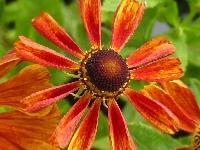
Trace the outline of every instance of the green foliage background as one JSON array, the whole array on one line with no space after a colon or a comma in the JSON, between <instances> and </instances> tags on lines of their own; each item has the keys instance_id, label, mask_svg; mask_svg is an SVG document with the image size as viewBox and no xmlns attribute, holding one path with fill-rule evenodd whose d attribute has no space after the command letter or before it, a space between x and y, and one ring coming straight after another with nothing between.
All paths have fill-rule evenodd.
<instances>
[{"instance_id":1,"label":"green foliage background","mask_svg":"<svg viewBox=\"0 0 200 150\"><path fill-rule=\"evenodd\" d=\"M147 0L147 8L143 20L133 37L129 41L122 53L123 56L126 57L144 42L158 35L165 35L169 37L176 46L177 50L176 54L182 61L182 65L185 71L185 76L181 79L184 81L193 89L196 97L200 100L200 0ZM80 16L79 9L79 3L75 0L0 0L0 57L7 53L8 50L12 49L13 42L17 40L19 35L24 35L40 43L48 46L64 54L62 50L53 45L42 37L35 31L31 25L31 19L42 11L46 11L52 15L66 30L84 50L88 50L90 47ZM138 146L139 150L165 150L190 145L191 138L189 135L179 134L173 137L162 133L147 123L123 97L122 97L119 102L129 127L130 132ZM109 47L111 32L112 17L120 0L102 0L102 23L103 43L105 47ZM98 131L95 143L94 144L94 149L103 150L109 150L108 131L106 111L102 111L100 115ZM72 79L62 72L55 69L50 69L52 76L51 81L56 85L67 82ZM69 97L59 102L60 108L63 114L67 111L76 100ZM6 80L16 73L28 63L26 61L18 66L4 78L0 80L1 83ZM146 83L140 82L133 82L132 87L139 89ZM4 109L0 109L0 110L5 111Z\"/></svg>"}]
</instances>

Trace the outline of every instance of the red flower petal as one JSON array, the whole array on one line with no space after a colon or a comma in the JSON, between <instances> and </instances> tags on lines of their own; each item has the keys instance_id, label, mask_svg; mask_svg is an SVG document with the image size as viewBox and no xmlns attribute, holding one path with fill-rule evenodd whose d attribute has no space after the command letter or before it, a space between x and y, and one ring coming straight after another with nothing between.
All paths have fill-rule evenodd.
<instances>
[{"instance_id":1,"label":"red flower petal","mask_svg":"<svg viewBox=\"0 0 200 150\"><path fill-rule=\"evenodd\" d=\"M173 44L172 44L164 37L158 37L156 38L155 38L141 46L138 50L128 57L127 62L129 68L134 67L138 67L145 64L149 63L167 56L175 52L175 48Z\"/></svg>"},{"instance_id":2,"label":"red flower petal","mask_svg":"<svg viewBox=\"0 0 200 150\"><path fill-rule=\"evenodd\" d=\"M80 86L80 82L79 81L75 81L77 82L74 82L66 84L63 85L50 88L34 93L31 95L23 99L22 100L21 102L26 105L26 110L29 112L35 112L42 109L42 108L46 107L51 104L54 103L59 100L67 96L71 93L77 90Z\"/></svg>"},{"instance_id":3,"label":"red flower petal","mask_svg":"<svg viewBox=\"0 0 200 150\"><path fill-rule=\"evenodd\" d=\"M163 88L173 97L175 101L179 106L182 110L183 111L184 111L187 116L197 123L199 123L200 119L200 111L194 96L191 90L183 83L179 80L180 81L174 81L162 84Z\"/></svg>"},{"instance_id":4,"label":"red flower petal","mask_svg":"<svg viewBox=\"0 0 200 150\"><path fill-rule=\"evenodd\" d=\"M94 48L101 48L101 0L80 0L81 16L82 14L83 21L89 37L91 43Z\"/></svg>"},{"instance_id":5,"label":"red flower petal","mask_svg":"<svg viewBox=\"0 0 200 150\"><path fill-rule=\"evenodd\" d=\"M71 60L68 59L62 55L46 47L36 43L27 38L21 36L20 39L20 41L16 42L15 46L15 50L16 50L18 56L23 59L37 63L47 66L59 68L67 70L77 70L79 67L79 65L75 62Z\"/></svg>"},{"instance_id":6,"label":"red flower petal","mask_svg":"<svg viewBox=\"0 0 200 150\"><path fill-rule=\"evenodd\" d=\"M166 58L157 61L150 64L137 69L132 70L131 73L131 78L134 79L139 80L152 81L161 82L173 80L180 78L183 74L183 70L178 66L182 63L178 60L180 59L172 58Z\"/></svg>"},{"instance_id":7,"label":"red flower petal","mask_svg":"<svg viewBox=\"0 0 200 150\"><path fill-rule=\"evenodd\" d=\"M110 137L111 149L114 150L135 150L137 149L132 139L129 134L127 126L125 122L125 120L115 100L109 100L108 107L108 113L109 123Z\"/></svg>"},{"instance_id":8,"label":"red flower petal","mask_svg":"<svg viewBox=\"0 0 200 150\"><path fill-rule=\"evenodd\" d=\"M73 149L80 150L90 150L90 149L95 138L98 124L98 119L101 102L100 100L96 99L90 111L84 119L80 125L80 126L73 137L68 148L68 149L75 150Z\"/></svg>"},{"instance_id":9,"label":"red flower petal","mask_svg":"<svg viewBox=\"0 0 200 150\"><path fill-rule=\"evenodd\" d=\"M166 107L160 103L154 100L150 99L142 94L133 90L129 89L128 88L125 92L130 101L142 115L142 116L156 127L161 130L167 133L174 134L177 130L177 123L179 123L175 115Z\"/></svg>"},{"instance_id":10,"label":"red flower petal","mask_svg":"<svg viewBox=\"0 0 200 150\"><path fill-rule=\"evenodd\" d=\"M54 43L61 48L62 48L76 57L81 58L83 58L84 54L84 53L79 47L73 40L64 30L48 13L44 12L37 16L39 17L34 18L32 22L33 26L37 29L37 31L41 33L41 34L52 42Z\"/></svg>"},{"instance_id":11,"label":"red flower petal","mask_svg":"<svg viewBox=\"0 0 200 150\"><path fill-rule=\"evenodd\" d=\"M12 51L13 52L9 53L2 58L0 60L0 77L4 76L4 75L17 65L20 61L20 58L16 56L16 53Z\"/></svg>"},{"instance_id":12,"label":"red flower petal","mask_svg":"<svg viewBox=\"0 0 200 150\"><path fill-rule=\"evenodd\" d=\"M138 4L140 3L136 0L123 0L119 6L115 14L115 16L113 24L112 43L112 47L115 51L120 52L120 51L124 46L128 40L130 36L134 33L135 30L138 26L141 20L144 13L144 3Z\"/></svg>"},{"instance_id":13,"label":"red flower petal","mask_svg":"<svg viewBox=\"0 0 200 150\"><path fill-rule=\"evenodd\" d=\"M188 132L193 132L195 128L195 122L188 117L185 113L177 104L175 99L174 99L167 93L163 90L157 86L153 85L147 85L149 86L145 86L144 90L142 91L145 95L149 96L154 99L158 101L168 108L176 115L179 120L180 124L179 123L179 128Z\"/></svg>"},{"instance_id":14,"label":"red flower petal","mask_svg":"<svg viewBox=\"0 0 200 150\"><path fill-rule=\"evenodd\" d=\"M91 99L91 95L89 94L87 94L83 96L82 95L81 99L76 102L76 103L62 119L60 123L56 129L56 130L53 135L51 139L51 143L56 146L58 146L62 148L64 148L68 145L73 134L75 130L75 129L79 122L83 114L89 103Z\"/></svg>"}]
</instances>

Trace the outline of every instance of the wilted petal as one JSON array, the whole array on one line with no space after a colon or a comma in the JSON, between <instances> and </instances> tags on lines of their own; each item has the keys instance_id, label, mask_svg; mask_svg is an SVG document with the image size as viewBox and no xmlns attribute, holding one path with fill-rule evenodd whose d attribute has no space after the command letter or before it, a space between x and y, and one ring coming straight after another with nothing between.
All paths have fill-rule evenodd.
<instances>
[{"instance_id":1,"label":"wilted petal","mask_svg":"<svg viewBox=\"0 0 200 150\"><path fill-rule=\"evenodd\" d=\"M154 62L150 64L137 69L132 70L131 73L131 78L137 80L152 81L159 82L163 82L173 80L180 78L183 74L183 70L180 68L180 64L181 64L179 59L173 58L166 58Z\"/></svg>"},{"instance_id":2,"label":"wilted petal","mask_svg":"<svg viewBox=\"0 0 200 150\"><path fill-rule=\"evenodd\" d=\"M161 130L167 133L174 134L177 130L177 124L179 123L177 117L166 107L160 103L152 99L150 99L142 94L133 90L129 89L128 88L125 92L130 101L142 115L142 116L156 127Z\"/></svg>"},{"instance_id":3,"label":"wilted petal","mask_svg":"<svg viewBox=\"0 0 200 150\"><path fill-rule=\"evenodd\" d=\"M78 129L73 137L71 141L68 149L71 150L90 150L90 149L95 138L98 124L98 119L101 102L100 100L96 99L91 109L84 119L83 120Z\"/></svg>"},{"instance_id":4,"label":"wilted petal","mask_svg":"<svg viewBox=\"0 0 200 150\"><path fill-rule=\"evenodd\" d=\"M41 34L52 42L54 43L61 48L62 48L73 55L79 58L83 58L84 54L84 53L79 47L73 40L64 30L48 13L44 12L37 17L33 19L32 23L33 25Z\"/></svg>"},{"instance_id":5,"label":"wilted petal","mask_svg":"<svg viewBox=\"0 0 200 150\"><path fill-rule=\"evenodd\" d=\"M101 0L80 0L80 3L81 13L85 27L89 37L91 43L94 48L101 48Z\"/></svg>"},{"instance_id":6,"label":"wilted petal","mask_svg":"<svg viewBox=\"0 0 200 150\"><path fill-rule=\"evenodd\" d=\"M155 38L141 46L137 51L133 52L133 54L129 56L127 60L127 63L130 69L132 66L133 68L141 66L154 61L160 59L169 55L175 52L175 48L173 44L168 41L165 37L159 37Z\"/></svg>"},{"instance_id":7,"label":"wilted petal","mask_svg":"<svg viewBox=\"0 0 200 150\"><path fill-rule=\"evenodd\" d=\"M2 58L0 60L0 77L4 76L4 75L17 65L20 61L20 58L16 56L16 53L12 51L12 52L9 53Z\"/></svg>"},{"instance_id":8,"label":"wilted petal","mask_svg":"<svg viewBox=\"0 0 200 150\"><path fill-rule=\"evenodd\" d=\"M179 128L188 132L193 132L195 128L195 122L186 115L183 109L180 108L177 104L175 99L174 99L167 93L163 90L157 86L153 85L147 85L149 86L145 86L143 91L142 91L145 95L150 97L158 101L168 108L176 115L179 120L180 124L179 123Z\"/></svg>"},{"instance_id":9,"label":"wilted petal","mask_svg":"<svg viewBox=\"0 0 200 150\"><path fill-rule=\"evenodd\" d=\"M56 146L58 146L62 148L64 148L68 145L73 134L83 114L89 103L91 99L91 98L90 94L86 94L79 99L76 103L62 119L60 123L57 127L56 130L53 135L51 139L51 143Z\"/></svg>"},{"instance_id":10,"label":"wilted petal","mask_svg":"<svg viewBox=\"0 0 200 150\"><path fill-rule=\"evenodd\" d=\"M23 111L24 105L19 101L31 94L44 89L48 88L52 86L49 82L50 76L48 71L45 67L38 65L31 65L26 67L22 70L16 75L14 76L9 80L1 84L0 85L0 106L5 106L12 107L21 111Z\"/></svg>"},{"instance_id":11,"label":"wilted petal","mask_svg":"<svg viewBox=\"0 0 200 150\"><path fill-rule=\"evenodd\" d=\"M135 30L138 26L141 20L144 13L144 3L141 3L141 4L136 0L122 0L115 14L115 16L113 24L112 43L112 47L115 51L120 52L120 51L124 46L128 40L130 36L134 33Z\"/></svg>"},{"instance_id":12,"label":"wilted petal","mask_svg":"<svg viewBox=\"0 0 200 150\"><path fill-rule=\"evenodd\" d=\"M58 53L53 50L41 45L36 43L25 37L21 36L19 41L15 43L15 47L14 48L16 51L18 56L23 59L26 60L41 64L47 66L54 67L66 70L77 70L79 67L79 65L75 62L69 59Z\"/></svg>"},{"instance_id":13,"label":"wilted petal","mask_svg":"<svg viewBox=\"0 0 200 150\"><path fill-rule=\"evenodd\" d=\"M41 117L31 116L15 111L14 112L0 113L0 136L1 134L0 141L0 149L11 150L20 150L24 149L29 150L34 150L39 149L44 150L48 149L53 150L57 150L57 148L53 148L49 143L48 145L48 141L60 118L60 114L57 107L55 106L49 113L48 115Z\"/></svg>"},{"instance_id":14,"label":"wilted petal","mask_svg":"<svg viewBox=\"0 0 200 150\"><path fill-rule=\"evenodd\" d=\"M117 105L116 101L111 99L108 104L108 115L109 123L110 137L111 149L114 150L136 150L136 148L135 144L134 144L132 139L129 134L127 126L124 118L120 110L118 105Z\"/></svg>"},{"instance_id":15,"label":"wilted petal","mask_svg":"<svg viewBox=\"0 0 200 150\"><path fill-rule=\"evenodd\" d=\"M57 86L43 90L40 91L32 94L29 96L24 98L21 102L26 105L26 110L29 112L35 112L41 110L41 109L46 107L67 96L77 90L80 86L80 82L79 81L75 81L77 82L74 82L66 84L59 86Z\"/></svg>"},{"instance_id":16,"label":"wilted petal","mask_svg":"<svg viewBox=\"0 0 200 150\"><path fill-rule=\"evenodd\" d=\"M197 123L199 123L200 119L200 111L194 96L191 90L183 83L179 80L178 81L174 81L165 83L162 84L163 88L173 97L175 101L182 110L183 111L184 111L186 115Z\"/></svg>"}]
</instances>

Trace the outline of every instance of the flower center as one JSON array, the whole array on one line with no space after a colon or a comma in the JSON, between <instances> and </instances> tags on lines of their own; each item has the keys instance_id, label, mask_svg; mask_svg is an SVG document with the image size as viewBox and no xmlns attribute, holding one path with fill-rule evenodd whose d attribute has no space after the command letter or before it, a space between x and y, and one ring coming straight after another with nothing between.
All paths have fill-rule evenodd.
<instances>
[{"instance_id":1,"label":"flower center","mask_svg":"<svg viewBox=\"0 0 200 150\"><path fill-rule=\"evenodd\" d=\"M101 97L112 97L118 95L123 91L126 86L129 79L129 71L125 61L120 55L111 49L104 49L102 50L95 50L87 54L87 57L83 61L81 69L81 75L86 86L94 93Z\"/></svg>"},{"instance_id":2,"label":"flower center","mask_svg":"<svg viewBox=\"0 0 200 150\"><path fill-rule=\"evenodd\" d=\"M200 125L198 125L195 130L195 131L193 135L192 141L193 147L192 145L193 149L194 150L199 150L200 148Z\"/></svg>"}]
</instances>

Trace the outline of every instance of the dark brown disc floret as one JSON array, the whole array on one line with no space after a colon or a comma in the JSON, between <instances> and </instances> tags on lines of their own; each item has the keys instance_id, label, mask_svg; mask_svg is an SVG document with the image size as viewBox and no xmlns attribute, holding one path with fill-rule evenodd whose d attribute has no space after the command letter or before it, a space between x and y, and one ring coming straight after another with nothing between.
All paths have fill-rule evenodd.
<instances>
[{"instance_id":1,"label":"dark brown disc floret","mask_svg":"<svg viewBox=\"0 0 200 150\"><path fill-rule=\"evenodd\" d=\"M99 50L88 55L88 57L85 61L83 75L84 73L83 78L91 83L88 84L89 83L85 83L90 86L90 84L92 84L95 89L96 87L98 91L110 93L110 96L112 92L117 93L123 88L125 84L127 84L129 77L129 71L126 63L124 59L116 52L110 49L105 49L103 50Z\"/></svg>"}]
</instances>

